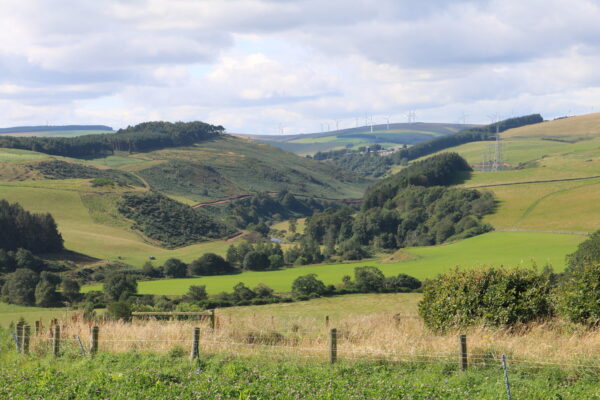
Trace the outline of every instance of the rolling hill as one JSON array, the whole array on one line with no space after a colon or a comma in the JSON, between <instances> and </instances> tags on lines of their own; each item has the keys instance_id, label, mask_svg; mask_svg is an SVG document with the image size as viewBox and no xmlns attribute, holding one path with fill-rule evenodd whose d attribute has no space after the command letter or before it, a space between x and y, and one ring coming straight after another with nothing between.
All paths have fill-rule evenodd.
<instances>
[{"instance_id":1,"label":"rolling hill","mask_svg":"<svg viewBox=\"0 0 600 400\"><path fill-rule=\"evenodd\" d=\"M590 232L600 229L600 210L596 206L600 197L600 112L536 124L508 130L501 134L501 153L504 166L500 171L492 172L482 166L484 155L488 160L493 151L494 142L474 142L444 150L457 152L473 166L475 171L464 186L493 191L499 202L497 212L485 218L497 229L549 231Z\"/></svg>"},{"instance_id":2,"label":"rolling hill","mask_svg":"<svg viewBox=\"0 0 600 400\"><path fill-rule=\"evenodd\" d=\"M140 267L151 255L160 263L171 257L191 261L206 252L223 253L230 244L223 240L200 243L169 250L132 227L133 223L118 212L119 202L125 193L145 193L149 190L155 190L188 205L235 195L287 190L298 195L336 199L360 198L368 182L354 175L264 144L228 135L224 135L192 146L170 148L140 153L117 152L113 155L85 160L54 156L20 149L0 149L0 198L19 203L32 212L49 212L55 217L68 249L97 259L118 260ZM131 180L124 186L119 185L96 187L92 185L92 177L104 177L115 180L124 177Z\"/></svg>"},{"instance_id":3,"label":"rolling hill","mask_svg":"<svg viewBox=\"0 0 600 400\"><path fill-rule=\"evenodd\" d=\"M385 147L392 147L404 145L410 145L431 139L438 136L453 134L463 129L475 126L476 125L415 122L417 123L395 123L376 125L366 126L319 133L288 135L247 135L252 139L269 144L300 155L312 154L317 152L345 148L356 148L379 143Z\"/></svg>"}]
</instances>

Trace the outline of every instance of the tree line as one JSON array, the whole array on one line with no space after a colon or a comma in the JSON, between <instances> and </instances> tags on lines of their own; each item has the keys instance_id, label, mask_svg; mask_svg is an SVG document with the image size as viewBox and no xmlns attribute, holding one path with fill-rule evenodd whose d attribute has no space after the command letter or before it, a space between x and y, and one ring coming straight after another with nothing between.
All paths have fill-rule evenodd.
<instances>
[{"instance_id":1,"label":"tree line","mask_svg":"<svg viewBox=\"0 0 600 400\"><path fill-rule=\"evenodd\" d=\"M174 123L159 121L157 122L146 122L133 126L129 126L114 133L87 135L67 138L51 137L30 137L0 136L0 147L30 150L55 155L80 158L104 156L112 154L116 151L141 152L165 148L191 145L218 136L224 132L224 128L197 121L188 123L180 122Z\"/></svg>"}]
</instances>

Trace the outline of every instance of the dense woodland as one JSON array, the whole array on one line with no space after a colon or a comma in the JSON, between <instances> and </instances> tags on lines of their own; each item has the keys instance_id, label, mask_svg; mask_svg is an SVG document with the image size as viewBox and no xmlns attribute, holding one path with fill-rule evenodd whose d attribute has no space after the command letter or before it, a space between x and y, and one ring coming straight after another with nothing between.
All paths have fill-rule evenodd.
<instances>
[{"instance_id":1,"label":"dense woodland","mask_svg":"<svg viewBox=\"0 0 600 400\"><path fill-rule=\"evenodd\" d=\"M63 239L57 229L56 222L50 214L37 214L31 213L23 209L20 204L16 203L11 204L5 200L0 200L0 249L8 251L14 251L20 248L27 249L34 253L48 253L57 252L63 250Z\"/></svg>"},{"instance_id":2,"label":"dense woodland","mask_svg":"<svg viewBox=\"0 0 600 400\"><path fill-rule=\"evenodd\" d=\"M305 217L328 208L339 208L340 204L334 201L320 200L309 198L303 199L295 196L286 190L275 194L271 194L262 192L250 197L233 201L223 205L206 207L211 212L220 215L232 225L242 229L276 221Z\"/></svg>"},{"instance_id":3,"label":"dense woodland","mask_svg":"<svg viewBox=\"0 0 600 400\"><path fill-rule=\"evenodd\" d=\"M212 239L218 239L232 235L235 231L216 220L205 211L191 208L187 205L178 202L156 192L152 192L145 194L138 194L130 193L123 196L119 206L119 211L126 217L134 221L133 228L139 230L149 237L160 242L167 247L176 247Z\"/></svg>"},{"instance_id":4,"label":"dense woodland","mask_svg":"<svg viewBox=\"0 0 600 400\"><path fill-rule=\"evenodd\" d=\"M174 123L158 121L160 122L147 122L121 129L115 133L88 135L67 138L51 137L26 137L0 136L0 147L30 150L54 155L83 158L109 155L117 151L140 152L172 147L191 145L217 136L225 131L222 126L215 126L201 122L192 122L186 123L180 122Z\"/></svg>"},{"instance_id":5,"label":"dense woodland","mask_svg":"<svg viewBox=\"0 0 600 400\"><path fill-rule=\"evenodd\" d=\"M444 153L411 165L395 175L369 188L364 198L362 210L355 215L351 209L331 210L316 214L307 219L305 231L307 239L326 246L325 255L337 254L346 259L360 259L366 255L368 246L391 249L419 245L431 245L472 236L492 230L491 226L481 222L482 216L492 211L495 205L492 195L468 189L449 188L441 185L449 185L471 170L466 161L454 153Z\"/></svg>"}]
</instances>

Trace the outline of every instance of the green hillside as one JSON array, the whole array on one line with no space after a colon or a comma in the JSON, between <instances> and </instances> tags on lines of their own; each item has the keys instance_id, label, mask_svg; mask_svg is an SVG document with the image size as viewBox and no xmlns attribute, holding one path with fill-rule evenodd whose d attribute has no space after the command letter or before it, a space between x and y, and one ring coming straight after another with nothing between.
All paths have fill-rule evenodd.
<instances>
[{"instance_id":1,"label":"green hillside","mask_svg":"<svg viewBox=\"0 0 600 400\"><path fill-rule=\"evenodd\" d=\"M350 148L357 149L358 147L379 144L385 147L392 147L404 145L410 145L431 139L435 137L452 134L474 125L416 122L418 123L396 123L376 125L366 126L320 133L316 133L292 135L249 135L252 139L269 144L300 155L305 155L342 148Z\"/></svg>"},{"instance_id":2,"label":"green hillside","mask_svg":"<svg viewBox=\"0 0 600 400\"><path fill-rule=\"evenodd\" d=\"M517 229L547 231L591 232L600 228L600 210L596 205L600 196L600 114L589 114L512 129L502 133L500 145L503 165L498 172L489 172L489 166L481 165L484 157L489 160L495 151L495 142L474 142L444 150L460 153L473 167L475 172L463 186L492 191L499 201L496 213L486 217L486 221L491 223L496 229Z\"/></svg>"},{"instance_id":3,"label":"green hillside","mask_svg":"<svg viewBox=\"0 0 600 400\"><path fill-rule=\"evenodd\" d=\"M99 259L118 260L140 267L151 255L160 263L173 256L189 262L207 252L224 254L229 244L223 240L200 243L169 250L132 227L133 222L125 218L118 210L119 201L125 193L144 193L151 189L161 192L187 205L192 205L201 201L219 200L225 197L258 192L276 192L285 190L302 195L336 199L361 197L367 182L353 175L267 145L226 135L194 146L172 148L142 153L118 152L111 156L85 160L51 156L26 150L0 149L0 198L19 203L32 212L49 212L55 217L67 249ZM100 176L123 182L127 185L93 187L91 178Z\"/></svg>"}]
</instances>

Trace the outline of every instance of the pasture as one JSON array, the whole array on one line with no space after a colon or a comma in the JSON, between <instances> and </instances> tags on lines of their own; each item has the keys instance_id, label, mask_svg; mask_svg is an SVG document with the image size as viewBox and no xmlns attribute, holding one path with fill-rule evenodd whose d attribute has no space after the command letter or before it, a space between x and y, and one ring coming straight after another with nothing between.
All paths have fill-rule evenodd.
<instances>
[{"instance_id":1,"label":"pasture","mask_svg":"<svg viewBox=\"0 0 600 400\"><path fill-rule=\"evenodd\" d=\"M446 245L404 249L391 257L389 263L374 259L347 263L310 265L271 271L250 271L235 275L212 276L196 278L170 279L140 282L138 288L139 293L152 294L180 295L186 293L190 285L206 285L208 293L215 294L224 291L230 292L235 284L242 281L251 288L262 282L278 292L289 292L294 279L299 276L314 273L327 284L336 284L341 282L343 276L348 275L353 276L354 267L367 265L376 266L387 276L403 273L422 279L431 278L454 267L471 268L485 265L490 266L504 266L511 267L536 265L540 267L549 264L559 271L563 269L565 256L574 251L584 237L579 235L530 232L493 232ZM86 286L82 291L100 290L100 286Z\"/></svg>"},{"instance_id":2,"label":"pasture","mask_svg":"<svg viewBox=\"0 0 600 400\"><path fill-rule=\"evenodd\" d=\"M73 311L67 308L50 308L32 307L9 304L0 302L0 328L6 328L12 322L16 323L21 318L26 319L24 320L33 326L34 321L41 319L46 322L54 318L64 320L68 320L69 316Z\"/></svg>"},{"instance_id":3,"label":"pasture","mask_svg":"<svg viewBox=\"0 0 600 400\"><path fill-rule=\"evenodd\" d=\"M65 241L65 247L70 250L100 259L125 262L140 267L152 256L156 258L156 263L161 264L169 258L174 257L190 262L206 252L212 252L224 255L230 244L224 240L200 243L171 250L154 245L137 232L128 228L128 221L124 220L117 213L111 192L94 191L84 180L67 180L63 181L37 181L29 183L7 184L0 185L0 197L12 202L18 202L26 209L33 212L51 212Z\"/></svg>"}]
</instances>

